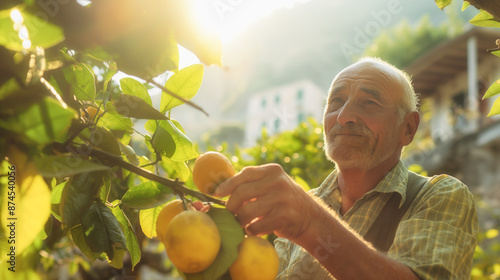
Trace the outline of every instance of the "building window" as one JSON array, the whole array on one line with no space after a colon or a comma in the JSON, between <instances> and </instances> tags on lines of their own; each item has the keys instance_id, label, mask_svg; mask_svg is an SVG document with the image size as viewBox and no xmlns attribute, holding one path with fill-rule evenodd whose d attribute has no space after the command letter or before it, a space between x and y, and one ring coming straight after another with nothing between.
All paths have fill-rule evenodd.
<instances>
[{"instance_id":1,"label":"building window","mask_svg":"<svg viewBox=\"0 0 500 280\"><path fill-rule=\"evenodd\" d=\"M266 99L265 98L263 99L262 100L261 104L262 108L265 108L267 103Z\"/></svg>"},{"instance_id":2,"label":"building window","mask_svg":"<svg viewBox=\"0 0 500 280\"><path fill-rule=\"evenodd\" d=\"M276 120L275 118L274 125L274 131L277 132L279 131L280 125L280 120L278 117Z\"/></svg>"},{"instance_id":3,"label":"building window","mask_svg":"<svg viewBox=\"0 0 500 280\"><path fill-rule=\"evenodd\" d=\"M297 93L297 100L300 101L303 99L304 92L303 89L299 89Z\"/></svg>"},{"instance_id":4,"label":"building window","mask_svg":"<svg viewBox=\"0 0 500 280\"><path fill-rule=\"evenodd\" d=\"M280 103L280 95L276 95L275 99L275 103L278 104Z\"/></svg>"}]
</instances>

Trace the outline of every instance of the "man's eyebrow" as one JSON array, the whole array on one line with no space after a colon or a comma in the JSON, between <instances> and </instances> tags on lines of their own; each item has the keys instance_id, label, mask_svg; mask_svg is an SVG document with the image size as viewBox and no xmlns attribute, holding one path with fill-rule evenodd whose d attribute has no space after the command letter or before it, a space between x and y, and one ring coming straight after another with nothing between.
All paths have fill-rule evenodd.
<instances>
[{"instance_id":1,"label":"man's eyebrow","mask_svg":"<svg viewBox=\"0 0 500 280\"><path fill-rule=\"evenodd\" d=\"M329 105L332 101L333 97L336 95L346 87L343 85L337 85L335 86L334 86L330 89L327 102Z\"/></svg>"},{"instance_id":2,"label":"man's eyebrow","mask_svg":"<svg viewBox=\"0 0 500 280\"><path fill-rule=\"evenodd\" d=\"M332 87L329 93L330 97L331 96L338 93L338 92L342 91L345 87L344 85L339 85Z\"/></svg>"},{"instance_id":3,"label":"man's eyebrow","mask_svg":"<svg viewBox=\"0 0 500 280\"><path fill-rule=\"evenodd\" d=\"M371 88L361 87L360 89L365 92L372 96L373 97L378 100L382 100L381 95L379 91Z\"/></svg>"}]
</instances>

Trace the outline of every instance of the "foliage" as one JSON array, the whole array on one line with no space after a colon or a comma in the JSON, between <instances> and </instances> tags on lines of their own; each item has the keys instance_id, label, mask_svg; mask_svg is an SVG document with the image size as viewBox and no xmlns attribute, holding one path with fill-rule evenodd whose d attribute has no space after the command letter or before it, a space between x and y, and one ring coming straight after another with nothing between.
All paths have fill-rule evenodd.
<instances>
[{"instance_id":1,"label":"foliage","mask_svg":"<svg viewBox=\"0 0 500 280\"><path fill-rule=\"evenodd\" d=\"M500 238L498 226L493 226L500 224L500 212L489 204L485 200L481 200L477 202L477 206L480 217L484 217L480 224L480 231L478 235L478 243L475 250L474 257L474 263L470 278L474 280L500 279Z\"/></svg>"},{"instance_id":2,"label":"foliage","mask_svg":"<svg viewBox=\"0 0 500 280\"><path fill-rule=\"evenodd\" d=\"M269 163L276 163L282 166L286 172L294 178L296 182L302 185L306 190L318 187L327 176L335 168L333 163L326 159L323 149L323 127L314 118L309 118L307 122L301 123L297 128L292 131L286 131L273 136L269 136L264 128L262 132L262 137L257 141L256 145L250 148L237 148L234 154L235 168L239 170L245 166L258 165Z\"/></svg>"},{"instance_id":3,"label":"foliage","mask_svg":"<svg viewBox=\"0 0 500 280\"><path fill-rule=\"evenodd\" d=\"M475 25L485 27L493 27L500 28L500 22L496 18L492 16L491 11L484 10L480 10L480 12L473 18L469 22ZM483 97L483 99L492 97L500 94L500 80L498 80L492 84ZM488 116L496 115L500 114L500 98L497 98L494 103L492 108L489 113ZM439 8L443 9L452 3L452 0L434 0ZM464 0L463 2L462 11L469 7L470 3ZM492 52L493 55L500 57L500 51L497 50ZM497 39L496 45L500 48L500 43Z\"/></svg>"},{"instance_id":4,"label":"foliage","mask_svg":"<svg viewBox=\"0 0 500 280\"><path fill-rule=\"evenodd\" d=\"M181 124L172 118L171 109L184 103L202 111L201 107L189 101L198 91L203 78L204 66L200 63L179 70L178 44L194 52L202 62L208 65L221 63L221 49L218 37L196 22L189 1L157 0L140 1L130 0L107 0L93 1L84 7L76 1L34 1L11 0L0 4L0 121L0 225L0 279L39 279L37 268L51 274L60 259L71 259L71 273L85 273L98 259L117 269L126 269L135 275L145 252L143 246L156 236L155 224L160 208L176 195L187 201L195 199L223 204L220 200L190 189L183 184L191 174L186 162L198 156L196 148L184 131ZM162 90L160 108L154 108L148 90L152 85ZM230 254L215 262L217 277L221 276L220 268L229 266L237 257ZM224 228L230 225L242 231L231 214L231 219L213 219ZM137 119L146 119L147 134L141 136L135 124ZM168 71L169 78L164 85L158 84L153 78ZM133 146L148 147L147 156L139 156ZM131 76L119 79L118 70ZM227 210L220 209L217 215L222 217ZM132 138L139 139L139 145L131 143ZM226 244L236 248L237 240Z\"/></svg>"},{"instance_id":5,"label":"foliage","mask_svg":"<svg viewBox=\"0 0 500 280\"><path fill-rule=\"evenodd\" d=\"M450 21L443 23L437 27L431 23L429 16L423 16L416 26L412 27L407 21L404 21L392 29L383 31L365 51L363 56L372 56L379 57L390 62L399 68L403 68L407 66L421 55L433 47L446 40L460 34L463 28L463 23L457 18L452 16Z\"/></svg>"}]
</instances>

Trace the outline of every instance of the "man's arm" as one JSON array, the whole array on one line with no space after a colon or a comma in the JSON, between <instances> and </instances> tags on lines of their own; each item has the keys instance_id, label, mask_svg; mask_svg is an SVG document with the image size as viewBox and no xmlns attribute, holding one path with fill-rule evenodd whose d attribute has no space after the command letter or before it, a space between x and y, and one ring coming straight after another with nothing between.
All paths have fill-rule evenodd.
<instances>
[{"instance_id":1,"label":"man's arm","mask_svg":"<svg viewBox=\"0 0 500 280\"><path fill-rule=\"evenodd\" d=\"M234 177L229 179L217 189L216 194L222 196L231 195L226 207L236 215L241 225L246 229L249 234L260 235L273 232L278 236L286 238L301 246L316 258L336 279L419 279L407 266L379 253L341 221L336 214L331 211L321 202L310 196L287 175L279 165L272 164L256 167L246 168Z\"/></svg>"}]
</instances>

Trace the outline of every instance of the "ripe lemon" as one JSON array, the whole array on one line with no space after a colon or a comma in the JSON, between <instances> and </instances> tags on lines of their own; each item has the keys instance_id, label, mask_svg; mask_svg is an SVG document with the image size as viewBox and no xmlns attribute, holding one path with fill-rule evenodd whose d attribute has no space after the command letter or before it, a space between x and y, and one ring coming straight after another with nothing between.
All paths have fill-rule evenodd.
<instances>
[{"instance_id":1,"label":"ripe lemon","mask_svg":"<svg viewBox=\"0 0 500 280\"><path fill-rule=\"evenodd\" d=\"M216 225L212 219L206 214L202 212L191 210L186 210L174 217L168 226L164 241L165 248L168 256L176 268L185 273L197 273L202 271L209 267L215 259L219 251L221 245L220 234Z\"/></svg>"},{"instance_id":2,"label":"ripe lemon","mask_svg":"<svg viewBox=\"0 0 500 280\"><path fill-rule=\"evenodd\" d=\"M217 152L210 151L203 154L198 157L194 164L193 171L193 179L194 183L201 192L208 194L212 194L215 190L216 186L228 178L234 176L235 171L229 159L221 153Z\"/></svg>"},{"instance_id":3,"label":"ripe lemon","mask_svg":"<svg viewBox=\"0 0 500 280\"><path fill-rule=\"evenodd\" d=\"M255 236L246 237L239 246L239 251L237 259L231 266L229 270L232 280L271 280L275 279L278 273L279 265L279 258L272 244L266 240Z\"/></svg>"},{"instance_id":4,"label":"ripe lemon","mask_svg":"<svg viewBox=\"0 0 500 280\"><path fill-rule=\"evenodd\" d=\"M158 215L156 223L156 231L158 239L163 242L169 224L174 217L179 214L185 210L183 204L182 200L177 199L167 203L162 209Z\"/></svg>"}]
</instances>

